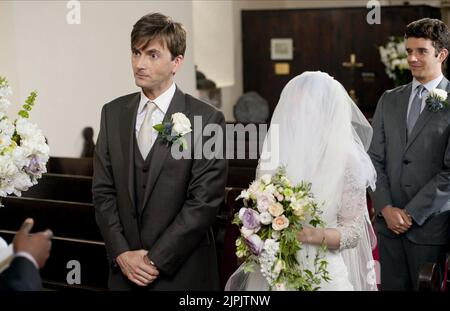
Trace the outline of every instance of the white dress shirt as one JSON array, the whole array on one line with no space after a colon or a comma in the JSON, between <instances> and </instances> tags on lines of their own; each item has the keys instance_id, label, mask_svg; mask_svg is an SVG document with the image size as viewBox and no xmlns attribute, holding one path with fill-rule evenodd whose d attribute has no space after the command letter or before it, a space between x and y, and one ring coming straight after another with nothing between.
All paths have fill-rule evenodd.
<instances>
[{"instance_id":1,"label":"white dress shirt","mask_svg":"<svg viewBox=\"0 0 450 311\"><path fill-rule=\"evenodd\" d=\"M173 84L163 93L158 97L153 100L157 108L153 113L151 117L153 126L157 124L162 123L168 108L174 96L176 89L175 83L171 83ZM135 132L137 138L139 135L139 131L143 122L145 118L146 112L144 109L146 103L151 100L147 98L143 91L141 89L141 95L136 121ZM152 146L158 136L158 132L152 128Z\"/></svg>"},{"instance_id":2,"label":"white dress shirt","mask_svg":"<svg viewBox=\"0 0 450 311\"><path fill-rule=\"evenodd\" d=\"M443 75L441 73L441 75L436 78L436 79L432 80L425 84L422 84L414 78L412 82L412 88L409 100L407 116L408 116L410 111L412 102L417 92L417 86L422 85L426 88L422 91L422 103L420 112L422 112L425 106L425 101L430 91L434 90L439 84L442 80L443 79Z\"/></svg>"}]
</instances>

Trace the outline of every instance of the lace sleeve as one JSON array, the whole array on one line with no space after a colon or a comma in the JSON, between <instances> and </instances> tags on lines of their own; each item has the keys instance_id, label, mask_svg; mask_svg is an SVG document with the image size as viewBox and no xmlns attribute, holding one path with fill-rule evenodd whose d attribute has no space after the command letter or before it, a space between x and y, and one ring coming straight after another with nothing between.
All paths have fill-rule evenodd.
<instances>
[{"instance_id":1,"label":"lace sleeve","mask_svg":"<svg viewBox=\"0 0 450 311\"><path fill-rule=\"evenodd\" d=\"M364 227L364 210L367 209L366 196L366 189L361 180L361 178L358 178L357 167L355 167L355 162L350 162L345 169L344 182L340 209L338 213L337 220L338 224L336 229L340 232L340 250L352 248L356 247Z\"/></svg>"}]
</instances>

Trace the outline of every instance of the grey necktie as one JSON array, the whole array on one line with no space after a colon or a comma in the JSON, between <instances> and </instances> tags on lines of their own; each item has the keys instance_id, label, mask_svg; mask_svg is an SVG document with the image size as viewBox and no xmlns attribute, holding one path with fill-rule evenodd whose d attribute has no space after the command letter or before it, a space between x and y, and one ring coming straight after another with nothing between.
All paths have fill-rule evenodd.
<instances>
[{"instance_id":1,"label":"grey necktie","mask_svg":"<svg viewBox=\"0 0 450 311\"><path fill-rule=\"evenodd\" d=\"M157 107L154 102L148 101L143 109L147 111L146 112L145 118L141 126L139 131L137 140L140 151L144 159L146 158L151 148L152 144L152 132L153 128L152 119L152 115Z\"/></svg>"},{"instance_id":2,"label":"grey necktie","mask_svg":"<svg viewBox=\"0 0 450 311\"><path fill-rule=\"evenodd\" d=\"M413 99L408 116L407 121L407 130L408 136L410 135L419 116L421 111L422 101L422 94L424 90L424 85L420 85L416 87L417 92Z\"/></svg>"}]
</instances>

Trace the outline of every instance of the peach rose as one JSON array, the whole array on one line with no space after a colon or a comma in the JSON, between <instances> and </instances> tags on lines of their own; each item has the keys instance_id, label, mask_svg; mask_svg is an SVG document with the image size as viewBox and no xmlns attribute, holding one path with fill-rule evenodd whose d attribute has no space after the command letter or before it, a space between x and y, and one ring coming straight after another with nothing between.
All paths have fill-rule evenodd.
<instances>
[{"instance_id":1,"label":"peach rose","mask_svg":"<svg viewBox=\"0 0 450 311\"><path fill-rule=\"evenodd\" d=\"M279 203L274 203L276 204L272 204L268 209L269 213L273 216L276 217L281 215L284 211L283 205Z\"/></svg>"},{"instance_id":2,"label":"peach rose","mask_svg":"<svg viewBox=\"0 0 450 311\"><path fill-rule=\"evenodd\" d=\"M287 218L283 215L275 218L272 222L272 228L275 230L280 231L288 227L289 226L289 222L288 218Z\"/></svg>"}]
</instances>

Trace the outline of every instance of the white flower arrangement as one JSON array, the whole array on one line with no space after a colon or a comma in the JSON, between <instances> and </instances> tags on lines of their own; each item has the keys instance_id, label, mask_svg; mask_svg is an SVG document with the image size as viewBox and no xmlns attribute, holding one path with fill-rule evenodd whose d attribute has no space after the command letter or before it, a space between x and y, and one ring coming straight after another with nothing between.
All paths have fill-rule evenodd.
<instances>
[{"instance_id":1,"label":"white flower arrangement","mask_svg":"<svg viewBox=\"0 0 450 311\"><path fill-rule=\"evenodd\" d=\"M182 113L178 112L173 114L170 122L165 122L158 124L152 127L160 134L162 138L166 140L168 144L173 143L180 143L183 149L187 149L187 144L186 140L184 136L192 131L191 124L190 120Z\"/></svg>"},{"instance_id":2,"label":"white flower arrangement","mask_svg":"<svg viewBox=\"0 0 450 311\"><path fill-rule=\"evenodd\" d=\"M0 200L10 194L21 196L21 192L28 190L32 186L37 184L37 180L46 172L46 164L49 158L49 148L41 131L36 124L31 123L28 118L37 96L37 92L31 92L24 105L22 110L19 111L19 116L16 120L11 121L6 114L6 110L10 103L6 97L11 95L12 91L6 79L0 76Z\"/></svg>"},{"instance_id":3,"label":"white flower arrangement","mask_svg":"<svg viewBox=\"0 0 450 311\"><path fill-rule=\"evenodd\" d=\"M407 53L404 41L402 37L391 36L385 46L379 46L379 51L382 63L385 65L385 71L388 76L393 79L396 85L400 85L409 82L409 66L407 60Z\"/></svg>"},{"instance_id":4,"label":"white flower arrangement","mask_svg":"<svg viewBox=\"0 0 450 311\"><path fill-rule=\"evenodd\" d=\"M318 248L314 261L314 267L311 271L301 262L297 261L297 253L302 247L301 242L297 239L297 235L302 229L305 224L315 227L324 225L320 217L320 210L310 190L311 184L303 182L295 186L286 178L284 168L279 168L274 176L265 175L253 182L248 189L243 191L237 199L243 199L244 205L235 216L233 223L239 226L241 235L236 241L236 256L244 259L244 271L252 271L255 263L260 267L262 274L267 281L271 290L285 290L290 289L308 291L318 289L322 280L329 281L327 262L324 258L325 244Z\"/></svg>"},{"instance_id":5,"label":"white flower arrangement","mask_svg":"<svg viewBox=\"0 0 450 311\"><path fill-rule=\"evenodd\" d=\"M447 107L448 105L447 99L448 95L447 91L445 90L435 88L435 89L430 91L425 101L427 106L427 109L433 112L437 112Z\"/></svg>"}]
</instances>

